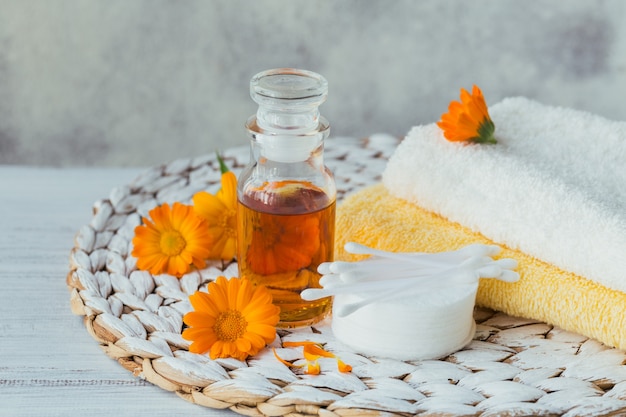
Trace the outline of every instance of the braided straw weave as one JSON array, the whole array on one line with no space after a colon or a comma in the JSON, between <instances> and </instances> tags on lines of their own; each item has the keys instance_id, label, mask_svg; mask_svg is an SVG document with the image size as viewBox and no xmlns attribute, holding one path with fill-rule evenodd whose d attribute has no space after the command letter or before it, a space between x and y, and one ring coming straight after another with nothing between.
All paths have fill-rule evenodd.
<instances>
[{"instance_id":1,"label":"braided straw weave","mask_svg":"<svg viewBox=\"0 0 626 417\"><path fill-rule=\"evenodd\" d=\"M212 154L201 158L177 160L148 170L128 185L113 189L108 198L95 202L92 221L78 231L70 258L70 271L67 277L73 313L83 316L86 328L108 355L134 374L193 403L212 408L229 409L247 416L482 416L609 416L626 414L626 355L623 351L609 348L596 341L536 321L514 318L497 312L476 308L477 329L473 342L464 349L440 360L408 362L361 356L348 351L333 338L328 320L303 329L281 331L272 345L286 361L298 359L294 349L280 349L282 341L313 340L322 343L354 368L349 374L337 373L334 363L322 364L322 373L317 376L304 375L296 368L289 369L274 358L270 348L244 362L232 359L211 360L206 356L188 353L189 342L181 338L183 315L191 309L187 296L199 289L205 291L208 282L220 275L236 276L236 264L213 263L203 270L190 273L180 279L136 270L134 258L129 255L134 229L151 208L164 202L188 202L198 190L218 191L220 177L219 168ZM365 140L338 138L328 140L325 153L326 163L335 173L340 198L347 193L378 181L388 158L398 144L396 139L381 134ZM248 160L248 149L241 147L223 152L226 163L237 174Z\"/></svg>"}]
</instances>

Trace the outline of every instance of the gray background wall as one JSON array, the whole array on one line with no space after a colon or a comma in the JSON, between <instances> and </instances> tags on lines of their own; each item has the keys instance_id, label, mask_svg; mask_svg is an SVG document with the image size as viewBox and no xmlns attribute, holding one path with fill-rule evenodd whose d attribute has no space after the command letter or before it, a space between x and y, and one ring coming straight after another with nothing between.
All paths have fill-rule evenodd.
<instances>
[{"instance_id":1,"label":"gray background wall","mask_svg":"<svg viewBox=\"0 0 626 417\"><path fill-rule=\"evenodd\" d=\"M619 0L520 1L516 0L375 0L269 1L79 0L0 0L0 163L55 165L149 165L247 143L242 123L257 109L248 94L249 78L260 70L285 66L305 68L324 74L330 83L330 96L320 110L331 122L333 135L366 136L379 131L403 136L412 125L436 121L460 88L478 84L491 104L507 96L524 95L549 104L580 108L617 120L626 120L626 2Z\"/></svg>"}]
</instances>

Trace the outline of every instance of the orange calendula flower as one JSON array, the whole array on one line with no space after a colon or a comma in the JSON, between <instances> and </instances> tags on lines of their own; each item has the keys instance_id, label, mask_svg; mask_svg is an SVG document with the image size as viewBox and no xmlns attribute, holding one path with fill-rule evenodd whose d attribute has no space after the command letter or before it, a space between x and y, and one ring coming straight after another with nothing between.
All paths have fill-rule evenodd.
<instances>
[{"instance_id":1,"label":"orange calendula flower","mask_svg":"<svg viewBox=\"0 0 626 417\"><path fill-rule=\"evenodd\" d=\"M231 171L222 172L221 183L221 189L214 195L204 191L195 194L193 198L194 208L199 215L206 220L208 227L208 232L212 239L212 244L208 258L213 259L217 259L230 260L234 258L236 250L237 208L237 180L235 175Z\"/></svg>"},{"instance_id":2,"label":"orange calendula flower","mask_svg":"<svg viewBox=\"0 0 626 417\"><path fill-rule=\"evenodd\" d=\"M184 323L189 326L182 333L183 338L192 342L189 351L195 353L205 353L209 352L212 359L232 357L244 361L248 356L256 354L275 338L280 309L272 304L272 296L264 286L254 286L249 280L242 278L226 278L221 276L208 285L208 293L197 292L189 297L194 310L186 314L183 319Z\"/></svg>"},{"instance_id":3,"label":"orange calendula flower","mask_svg":"<svg viewBox=\"0 0 626 417\"><path fill-rule=\"evenodd\" d=\"M494 136L495 126L489 115L487 107L481 90L474 84L471 94L464 89L461 89L460 102L455 101L451 102L448 109L448 113L442 114L440 122L436 123L443 131L445 137L450 141L460 142L467 141L479 143L496 143Z\"/></svg>"},{"instance_id":4,"label":"orange calendula flower","mask_svg":"<svg viewBox=\"0 0 626 417\"><path fill-rule=\"evenodd\" d=\"M295 365L280 358L274 348L273 350L274 356L282 363L289 367L304 368L306 365L305 374L314 375L318 375L320 372L320 366L318 361L321 357L337 359L337 367L340 372L349 372L353 369L350 365L346 364L335 355L323 349L320 344L309 341L304 341L302 342L284 342L282 347L297 347L302 346L305 363L301 365Z\"/></svg>"},{"instance_id":5,"label":"orange calendula flower","mask_svg":"<svg viewBox=\"0 0 626 417\"><path fill-rule=\"evenodd\" d=\"M146 270L155 275L165 273L179 277L190 271L190 264L202 269L206 265L205 260L209 254L208 249L211 245L211 240L204 220L195 214L192 207L179 203L174 203L172 208L166 203L149 211L150 218L143 218L143 224L135 227L135 235L132 241L134 247L131 255L137 258L137 267L142 270Z\"/></svg>"}]
</instances>

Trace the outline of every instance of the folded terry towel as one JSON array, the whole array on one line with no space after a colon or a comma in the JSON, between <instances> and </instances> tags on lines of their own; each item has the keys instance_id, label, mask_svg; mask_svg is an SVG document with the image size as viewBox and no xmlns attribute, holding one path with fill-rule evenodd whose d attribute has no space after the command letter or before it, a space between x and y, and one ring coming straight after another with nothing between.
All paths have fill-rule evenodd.
<instances>
[{"instance_id":1,"label":"folded terry towel","mask_svg":"<svg viewBox=\"0 0 626 417\"><path fill-rule=\"evenodd\" d=\"M476 303L514 315L541 320L595 338L612 346L626 347L626 123L612 121L580 111L546 106L524 98L510 98L488 109L496 126L497 145L477 145L448 142L435 124L412 128L390 160L383 175L383 185L367 189L343 201L338 212L338 257L347 257L340 249L346 241L355 241L387 250L429 252L453 249L472 242L496 243L507 248L503 256L517 258L520 263L521 281L515 284L505 284L493 281L481 282Z\"/></svg>"}]
</instances>

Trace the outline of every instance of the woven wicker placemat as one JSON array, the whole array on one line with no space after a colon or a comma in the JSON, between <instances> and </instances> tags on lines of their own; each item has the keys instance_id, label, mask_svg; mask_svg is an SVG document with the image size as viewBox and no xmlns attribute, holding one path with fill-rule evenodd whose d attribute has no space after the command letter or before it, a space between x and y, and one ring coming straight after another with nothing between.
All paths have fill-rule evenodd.
<instances>
[{"instance_id":1,"label":"woven wicker placemat","mask_svg":"<svg viewBox=\"0 0 626 417\"><path fill-rule=\"evenodd\" d=\"M218 191L220 174L214 154L191 159L182 159L147 170L131 183L113 189L108 197L94 203L92 220L78 231L70 257L70 271L67 277L73 314L82 315L87 330L101 346L105 353L134 374L193 403L212 408L229 409L247 416L554 416L626 416L626 355L623 351L609 348L596 341L536 321L514 318L501 313L477 308L475 312L477 330L473 342L462 350L440 360L407 362L362 356L348 351L332 336L329 320L298 330L280 330L273 345L286 360L298 359L296 349L280 349L282 341L317 340L354 367L350 374L337 373L332 363L322 363L322 373L317 376L303 375L297 368L290 369L277 361L269 348L245 362L232 359L211 360L206 356L188 353L189 343L181 337L183 315L191 308L187 297L220 275L232 276L237 274L236 264L213 263L180 279L138 271L129 250L135 227L152 207L163 202L188 202L198 190ZM336 138L326 141L325 161L335 174L340 200L345 194L378 181L388 159L398 143L397 139L384 135L375 135L367 139ZM237 175L249 159L248 147L227 149L223 154L227 164Z\"/></svg>"}]
</instances>

